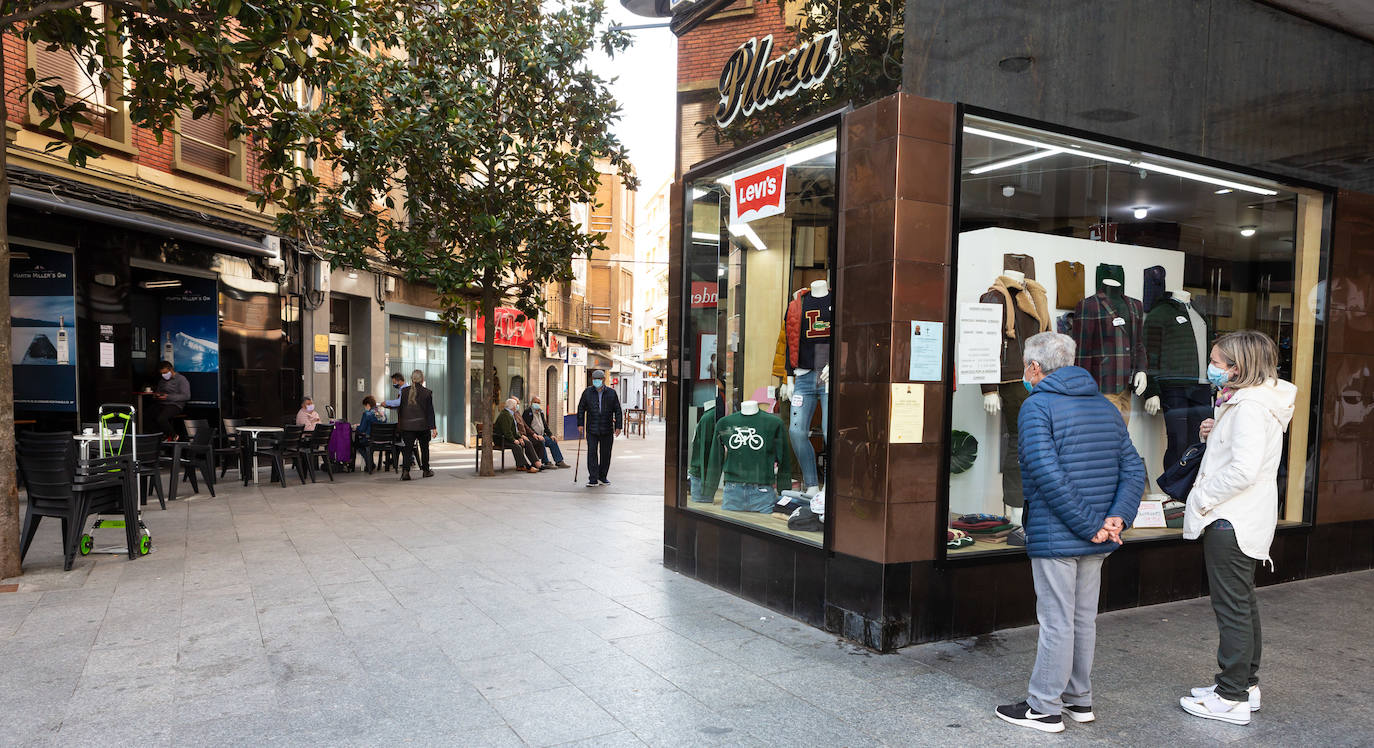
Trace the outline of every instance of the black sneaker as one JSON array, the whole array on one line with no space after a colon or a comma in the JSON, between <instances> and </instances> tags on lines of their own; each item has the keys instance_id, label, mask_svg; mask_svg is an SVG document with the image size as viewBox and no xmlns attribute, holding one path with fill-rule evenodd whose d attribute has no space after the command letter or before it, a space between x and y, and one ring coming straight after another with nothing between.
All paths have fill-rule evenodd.
<instances>
[{"instance_id":1,"label":"black sneaker","mask_svg":"<svg viewBox=\"0 0 1374 748\"><path fill-rule=\"evenodd\" d=\"M585 485L588 487L595 487L599 485L595 480L591 480Z\"/></svg>"},{"instance_id":2,"label":"black sneaker","mask_svg":"<svg viewBox=\"0 0 1374 748\"><path fill-rule=\"evenodd\" d=\"M434 477L435 473L429 469L425 469L422 473L422 477L427 478Z\"/></svg>"},{"instance_id":3,"label":"black sneaker","mask_svg":"<svg viewBox=\"0 0 1374 748\"><path fill-rule=\"evenodd\" d=\"M603 479L599 481L601 485L609 485L611 484L609 480Z\"/></svg>"},{"instance_id":4,"label":"black sneaker","mask_svg":"<svg viewBox=\"0 0 1374 748\"><path fill-rule=\"evenodd\" d=\"M1065 729L1061 715L1048 715L1036 713L1025 700L1015 704L998 706L994 712L1000 719L1013 724L1034 729L1045 732L1054 733L1061 732Z\"/></svg>"},{"instance_id":5,"label":"black sneaker","mask_svg":"<svg viewBox=\"0 0 1374 748\"><path fill-rule=\"evenodd\" d=\"M1079 723L1085 723L1095 721L1095 716L1091 706L1065 705L1062 714L1067 716L1072 720Z\"/></svg>"},{"instance_id":6,"label":"black sneaker","mask_svg":"<svg viewBox=\"0 0 1374 748\"><path fill-rule=\"evenodd\" d=\"M400 480L404 481L408 481L412 480L409 470L403 470Z\"/></svg>"}]
</instances>

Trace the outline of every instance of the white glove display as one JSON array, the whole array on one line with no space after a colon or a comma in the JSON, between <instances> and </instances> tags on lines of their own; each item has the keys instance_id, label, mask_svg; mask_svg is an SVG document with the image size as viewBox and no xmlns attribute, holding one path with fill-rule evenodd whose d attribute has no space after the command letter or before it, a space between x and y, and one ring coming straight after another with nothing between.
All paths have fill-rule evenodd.
<instances>
[{"instance_id":1,"label":"white glove display","mask_svg":"<svg viewBox=\"0 0 1374 748\"><path fill-rule=\"evenodd\" d=\"M822 368L818 375L818 382L821 388L827 387L829 378L829 366L828 364Z\"/></svg>"},{"instance_id":2,"label":"white glove display","mask_svg":"<svg viewBox=\"0 0 1374 748\"><path fill-rule=\"evenodd\" d=\"M999 393L991 392L983 395L983 406L988 415L997 415L1000 411L1001 405Z\"/></svg>"},{"instance_id":3,"label":"white glove display","mask_svg":"<svg viewBox=\"0 0 1374 748\"><path fill-rule=\"evenodd\" d=\"M1143 395L1147 385L1147 376L1145 372L1137 372L1134 376L1133 382L1134 384L1134 390L1136 395Z\"/></svg>"},{"instance_id":4,"label":"white glove display","mask_svg":"<svg viewBox=\"0 0 1374 748\"><path fill-rule=\"evenodd\" d=\"M790 399L793 391L793 385L789 383L785 383L778 386L776 392L777 400L782 401L786 401Z\"/></svg>"},{"instance_id":5,"label":"white glove display","mask_svg":"<svg viewBox=\"0 0 1374 748\"><path fill-rule=\"evenodd\" d=\"M1149 416L1157 415L1160 411L1161 407L1160 398L1157 396L1152 396L1145 401L1144 405L1144 409Z\"/></svg>"}]
</instances>

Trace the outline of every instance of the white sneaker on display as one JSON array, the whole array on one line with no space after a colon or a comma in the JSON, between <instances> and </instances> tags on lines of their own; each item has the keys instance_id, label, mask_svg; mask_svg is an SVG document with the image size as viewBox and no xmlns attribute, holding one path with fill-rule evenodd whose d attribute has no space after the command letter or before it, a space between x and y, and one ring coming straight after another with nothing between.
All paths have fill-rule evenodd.
<instances>
[{"instance_id":1,"label":"white sneaker on display","mask_svg":"<svg viewBox=\"0 0 1374 748\"><path fill-rule=\"evenodd\" d=\"M1255 685L1248 688L1248 704L1251 712L1256 712L1260 710L1261 706L1261 694L1259 686ZM1215 692L1216 686L1214 685L1206 687L1199 687L1191 689L1191 696L1197 699L1202 699L1207 695Z\"/></svg>"},{"instance_id":2,"label":"white sneaker on display","mask_svg":"<svg viewBox=\"0 0 1374 748\"><path fill-rule=\"evenodd\" d=\"M1230 701L1219 696L1214 691L1199 699L1191 696L1180 698L1180 705L1188 713L1202 718L1216 720L1239 725L1248 725L1251 720L1250 710L1246 701Z\"/></svg>"}]
</instances>

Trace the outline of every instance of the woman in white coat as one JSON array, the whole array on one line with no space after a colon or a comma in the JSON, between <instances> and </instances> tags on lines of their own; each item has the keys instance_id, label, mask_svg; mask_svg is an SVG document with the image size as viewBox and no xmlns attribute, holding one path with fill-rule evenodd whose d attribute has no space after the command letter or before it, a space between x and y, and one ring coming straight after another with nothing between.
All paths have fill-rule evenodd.
<instances>
[{"instance_id":1,"label":"woman in white coat","mask_svg":"<svg viewBox=\"0 0 1374 748\"><path fill-rule=\"evenodd\" d=\"M1258 674L1261 652L1261 629L1254 579L1258 563L1272 563L1269 553L1277 522L1278 493L1277 480L1284 434L1294 412L1296 386L1277 377L1278 350L1273 341L1260 332L1245 330L1222 335L1211 349L1207 377L1218 390L1214 417L1202 423L1199 436L1208 444L1194 485L1188 497L1184 525L1184 538L1202 538L1211 599L1219 631L1217 662L1220 669L1212 685L1196 688L1180 701L1182 708L1195 716L1238 724L1249 724L1251 712L1260 709Z\"/></svg>"}]
</instances>

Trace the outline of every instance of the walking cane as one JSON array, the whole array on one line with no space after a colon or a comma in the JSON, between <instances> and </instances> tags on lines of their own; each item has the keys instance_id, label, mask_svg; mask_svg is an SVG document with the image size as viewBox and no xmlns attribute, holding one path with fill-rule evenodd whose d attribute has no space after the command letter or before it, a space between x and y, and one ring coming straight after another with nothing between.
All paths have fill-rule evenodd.
<instances>
[{"instance_id":1,"label":"walking cane","mask_svg":"<svg viewBox=\"0 0 1374 748\"><path fill-rule=\"evenodd\" d=\"M576 485L578 481L578 474L580 467L580 454L583 437L583 435L579 433L577 443L577 453L575 461L575 469L573 481Z\"/></svg>"}]
</instances>

